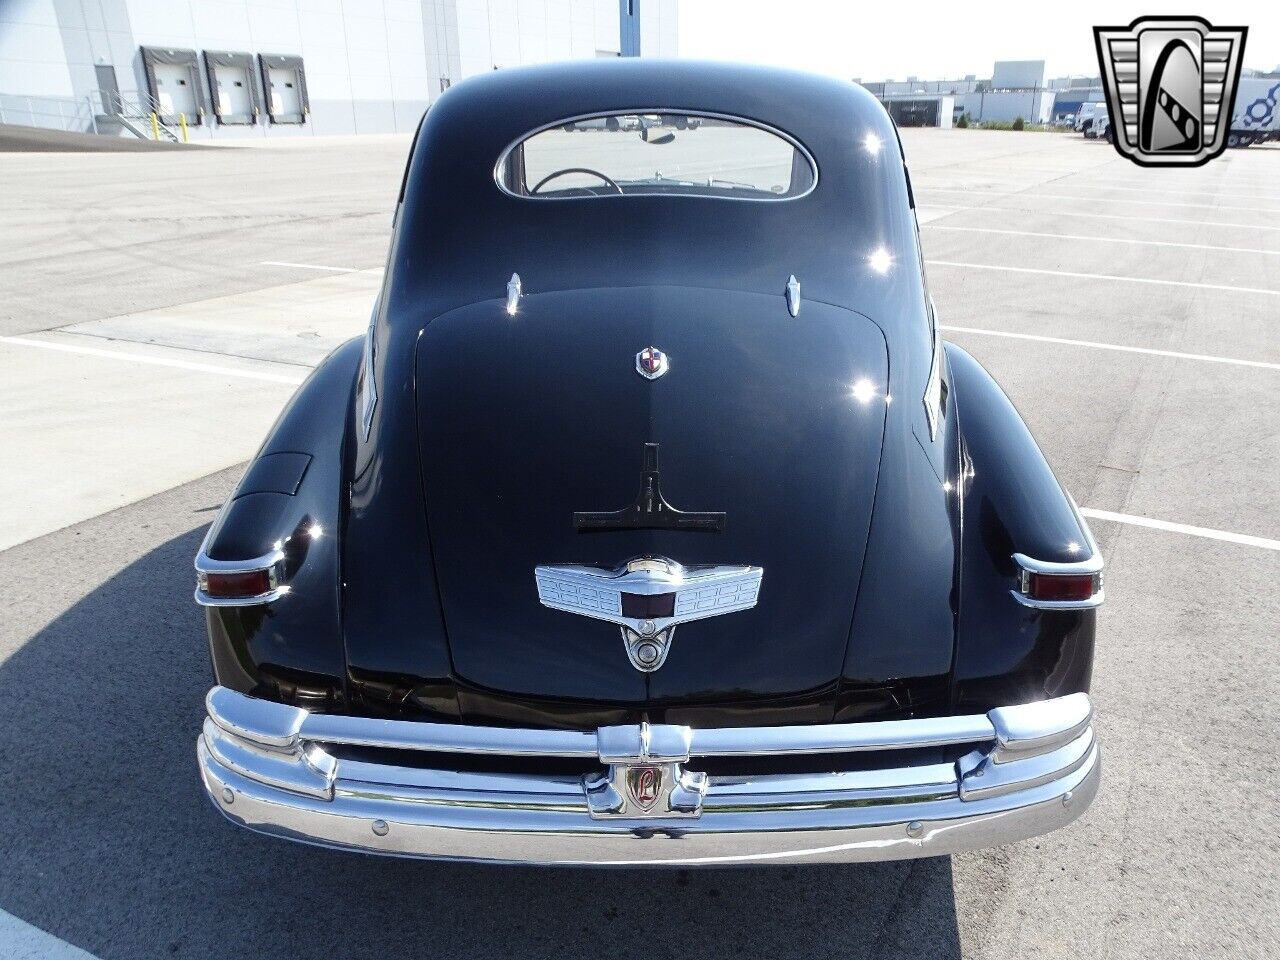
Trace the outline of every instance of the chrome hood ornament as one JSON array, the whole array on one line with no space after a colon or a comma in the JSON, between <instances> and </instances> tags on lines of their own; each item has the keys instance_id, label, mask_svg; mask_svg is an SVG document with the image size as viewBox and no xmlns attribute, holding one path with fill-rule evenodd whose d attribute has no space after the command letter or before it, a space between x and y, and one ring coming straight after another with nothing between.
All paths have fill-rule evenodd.
<instances>
[{"instance_id":1,"label":"chrome hood ornament","mask_svg":"<svg viewBox=\"0 0 1280 960\"><path fill-rule=\"evenodd\" d=\"M756 604L762 577L762 568L750 566L700 566L686 568L671 560L663 558L636 558L614 570L574 565L535 567L535 577L540 603L549 608L619 624L628 658L637 670L648 673L658 670L667 658L676 625L753 608Z\"/></svg>"}]
</instances>

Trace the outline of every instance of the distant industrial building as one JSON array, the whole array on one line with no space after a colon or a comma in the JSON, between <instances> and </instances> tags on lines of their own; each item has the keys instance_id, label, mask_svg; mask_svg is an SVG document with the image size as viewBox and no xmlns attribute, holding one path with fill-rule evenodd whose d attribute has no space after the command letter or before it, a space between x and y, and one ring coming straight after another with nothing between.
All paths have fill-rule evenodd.
<instances>
[{"instance_id":1,"label":"distant industrial building","mask_svg":"<svg viewBox=\"0 0 1280 960\"><path fill-rule=\"evenodd\" d=\"M1053 119L1060 120L1070 116L1077 116L1084 105L1090 103L1103 103L1106 99L1099 77L1066 77L1049 80L1049 86L1054 92Z\"/></svg>"},{"instance_id":2,"label":"distant industrial building","mask_svg":"<svg viewBox=\"0 0 1280 960\"><path fill-rule=\"evenodd\" d=\"M1076 113L1082 103L1102 100L1100 80L1096 78L1064 78L1046 81L1044 60L996 61L990 79L979 79L973 74L957 80L921 80L913 76L901 81L859 82L883 102L897 123L904 126L951 126L964 115L974 122L1011 122L1019 118L1028 123L1048 123L1069 113Z\"/></svg>"},{"instance_id":3,"label":"distant industrial building","mask_svg":"<svg viewBox=\"0 0 1280 960\"><path fill-rule=\"evenodd\" d=\"M413 130L426 107L450 85L475 74L518 65L566 59L627 56L675 56L678 51L678 0L238 0L0 0L0 123L178 138L183 131L193 139L232 137L400 132Z\"/></svg>"},{"instance_id":4,"label":"distant industrial building","mask_svg":"<svg viewBox=\"0 0 1280 960\"><path fill-rule=\"evenodd\" d=\"M946 129L951 128L957 115L955 111L955 96L947 94L902 93L876 94L896 124L901 127L936 127Z\"/></svg>"}]
</instances>

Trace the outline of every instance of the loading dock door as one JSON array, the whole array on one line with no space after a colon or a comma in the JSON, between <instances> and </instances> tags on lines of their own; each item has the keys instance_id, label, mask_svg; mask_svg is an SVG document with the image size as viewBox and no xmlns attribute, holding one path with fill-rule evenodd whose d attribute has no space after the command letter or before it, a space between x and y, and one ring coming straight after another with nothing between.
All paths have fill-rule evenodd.
<instances>
[{"instance_id":1,"label":"loading dock door","mask_svg":"<svg viewBox=\"0 0 1280 960\"><path fill-rule=\"evenodd\" d=\"M197 102L192 77L192 71L186 65L168 64L156 64L154 68L157 88L157 97L161 112L167 116L176 116L183 113L189 121L197 115Z\"/></svg>"},{"instance_id":2,"label":"loading dock door","mask_svg":"<svg viewBox=\"0 0 1280 960\"><path fill-rule=\"evenodd\" d=\"M184 114L189 125L201 125L204 109L204 97L200 89L198 64L195 51L169 48L142 47L141 52L150 98L162 121L166 123L177 123L179 114Z\"/></svg>"},{"instance_id":3,"label":"loading dock door","mask_svg":"<svg viewBox=\"0 0 1280 960\"><path fill-rule=\"evenodd\" d=\"M214 71L216 87L215 92L219 116L246 116L252 114L252 102L250 94L250 78L248 69L241 66L228 67L224 66L215 66Z\"/></svg>"},{"instance_id":4,"label":"loading dock door","mask_svg":"<svg viewBox=\"0 0 1280 960\"><path fill-rule=\"evenodd\" d=\"M307 122L309 107L303 61L301 57L291 55L259 54L258 58L266 108L269 120L274 124L302 124Z\"/></svg>"},{"instance_id":5,"label":"loading dock door","mask_svg":"<svg viewBox=\"0 0 1280 960\"><path fill-rule=\"evenodd\" d=\"M205 50L204 55L207 79L212 98L213 112L219 124L252 125L258 122L259 102L254 75L254 59L251 54L240 52Z\"/></svg>"},{"instance_id":6,"label":"loading dock door","mask_svg":"<svg viewBox=\"0 0 1280 960\"><path fill-rule=\"evenodd\" d=\"M272 116L286 116L302 114L300 91L297 83L297 71L293 69L271 67L269 71L269 93Z\"/></svg>"}]
</instances>

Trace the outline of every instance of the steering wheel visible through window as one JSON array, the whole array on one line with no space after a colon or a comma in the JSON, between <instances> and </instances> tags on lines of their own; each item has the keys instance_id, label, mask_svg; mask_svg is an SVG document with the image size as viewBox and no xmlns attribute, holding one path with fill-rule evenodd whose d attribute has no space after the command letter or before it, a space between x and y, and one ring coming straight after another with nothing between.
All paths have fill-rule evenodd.
<instances>
[{"instance_id":1,"label":"steering wheel visible through window","mask_svg":"<svg viewBox=\"0 0 1280 960\"><path fill-rule=\"evenodd\" d=\"M532 195L537 194L546 184L558 178L575 173L596 177L602 181L615 192L621 195L624 191L616 182L604 173L585 167L570 167L557 170L545 176L528 191ZM594 193L591 187L570 187L569 190L576 189Z\"/></svg>"}]
</instances>

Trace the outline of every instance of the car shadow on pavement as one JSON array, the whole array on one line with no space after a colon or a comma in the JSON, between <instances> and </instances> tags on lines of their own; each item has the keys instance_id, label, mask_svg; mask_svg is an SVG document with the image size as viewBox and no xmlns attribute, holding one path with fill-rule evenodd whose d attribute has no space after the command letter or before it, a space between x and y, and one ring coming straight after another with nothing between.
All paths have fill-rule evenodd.
<instances>
[{"instance_id":1,"label":"car shadow on pavement","mask_svg":"<svg viewBox=\"0 0 1280 960\"><path fill-rule=\"evenodd\" d=\"M679 871L595 871L491 867L376 858L298 845L234 829L212 809L199 786L193 749L211 676L200 613L191 600L191 563L204 529L195 529L155 548L77 601L27 640L0 668L0 907L106 960L154 960L158 957L404 958L581 957L729 956L956 957L960 955L950 857L886 864ZM39 559L52 569L67 558Z\"/></svg>"}]
</instances>

